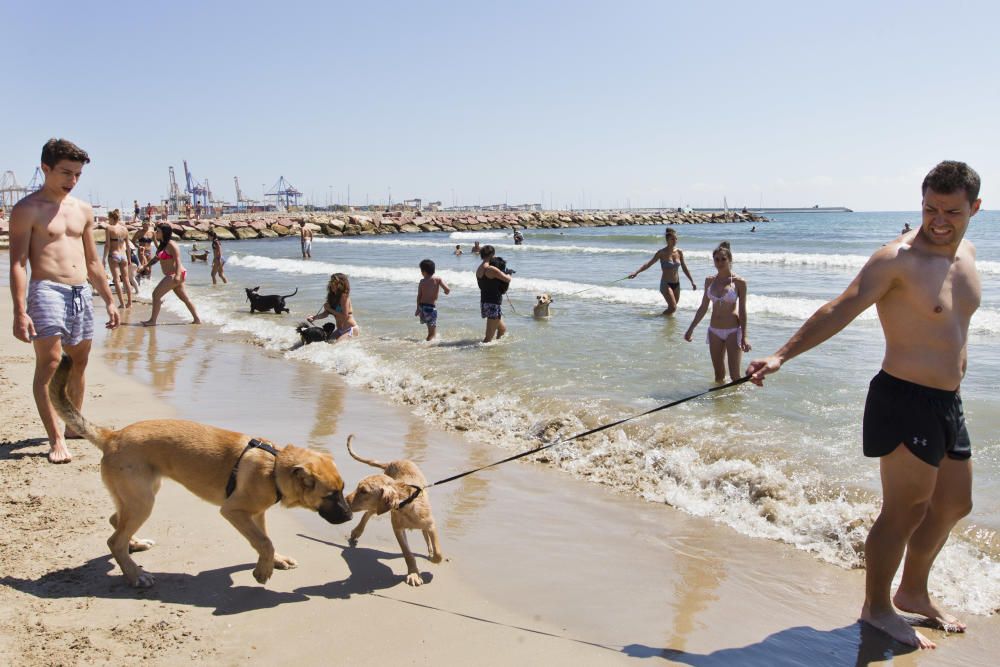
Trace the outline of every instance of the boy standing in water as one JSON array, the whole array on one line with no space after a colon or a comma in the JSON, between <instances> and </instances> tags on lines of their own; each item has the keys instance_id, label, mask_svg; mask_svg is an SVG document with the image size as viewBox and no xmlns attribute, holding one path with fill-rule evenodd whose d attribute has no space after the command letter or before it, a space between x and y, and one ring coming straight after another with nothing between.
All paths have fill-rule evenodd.
<instances>
[{"instance_id":1,"label":"boy standing in water","mask_svg":"<svg viewBox=\"0 0 1000 667\"><path fill-rule=\"evenodd\" d=\"M57 428L57 418L48 396L48 386L64 352L74 361L68 380L68 395L78 410L82 407L85 385L84 375L94 333L92 293L88 280L93 284L105 303L108 317L106 328L113 329L119 325L119 316L94 239L94 217L92 207L70 195L89 160L87 153L66 139L51 139L42 147L41 166L45 179L42 188L22 199L12 210L10 225L10 283L14 314L13 332L16 339L33 344L36 361L33 385L35 403L50 444L48 458L51 463L68 463L72 458L64 439L80 437L69 432L64 433ZM32 272L28 281L27 265Z\"/></svg>"},{"instance_id":2,"label":"boy standing in water","mask_svg":"<svg viewBox=\"0 0 1000 667\"><path fill-rule=\"evenodd\" d=\"M446 295L450 294L450 289L443 279L434 276L436 268L435 263L428 258L420 262L420 269L423 277L418 285L416 316L420 317L420 322L426 325L428 333L425 341L431 341L436 336L437 316L436 302L439 295L439 290L443 289Z\"/></svg>"},{"instance_id":3,"label":"boy standing in water","mask_svg":"<svg viewBox=\"0 0 1000 667\"><path fill-rule=\"evenodd\" d=\"M980 208L980 176L963 162L944 161L936 166L923 180L922 225L878 249L843 294L820 308L773 356L751 362L746 372L754 383L761 386L766 375L777 372L785 362L832 337L874 303L886 341L882 369L869 384L863 424L863 451L866 456L879 458L884 504L865 541L866 589L860 619L901 642L921 648L935 648L935 644L913 628L895 609L920 615L947 632L965 632L965 624L939 607L928 595L929 571L957 521L971 512L971 445L958 388L967 368L968 329L972 315L981 303L981 286L975 263L975 247L963 239L971 219ZM904 568L898 590L891 596L891 583L902 560Z\"/></svg>"}]
</instances>

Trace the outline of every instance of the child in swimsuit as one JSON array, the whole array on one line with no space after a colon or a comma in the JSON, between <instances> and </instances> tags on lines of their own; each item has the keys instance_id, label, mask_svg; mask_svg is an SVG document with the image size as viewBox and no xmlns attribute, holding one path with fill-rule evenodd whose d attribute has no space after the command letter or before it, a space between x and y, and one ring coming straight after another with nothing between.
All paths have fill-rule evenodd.
<instances>
[{"instance_id":1,"label":"child in swimsuit","mask_svg":"<svg viewBox=\"0 0 1000 667\"><path fill-rule=\"evenodd\" d=\"M154 257L141 267L141 270L148 269L152 263L161 262L164 276L154 289L152 311L149 319L141 323L145 326L155 326L162 304L162 299L168 292L173 291L188 309L192 316L192 323L199 324L200 320L193 304L186 292L184 285L187 273L183 267L178 244L172 240L172 227L167 223L162 223L156 227L155 238L158 243L157 249Z\"/></svg>"},{"instance_id":2,"label":"child in swimsuit","mask_svg":"<svg viewBox=\"0 0 1000 667\"><path fill-rule=\"evenodd\" d=\"M716 275L706 279L702 302L684 337L690 343L693 338L693 332L707 312L709 304L712 303L712 313L706 337L715 373L715 382L724 383L727 360L731 380L741 378L741 353L750 351L751 347L747 334L746 300L747 294L747 282L731 272L732 257L729 242L722 242L713 253L713 260L718 271Z\"/></svg>"},{"instance_id":3,"label":"child in swimsuit","mask_svg":"<svg viewBox=\"0 0 1000 667\"><path fill-rule=\"evenodd\" d=\"M342 273L336 273L331 276L328 286L328 296L321 309L314 315L307 317L307 321L311 323L318 319L323 319L330 315L334 316L337 327L335 332L329 340L336 342L343 338L352 338L360 335L360 329L353 317L352 306L350 295L350 284L347 276Z\"/></svg>"},{"instance_id":4,"label":"child in swimsuit","mask_svg":"<svg viewBox=\"0 0 1000 667\"><path fill-rule=\"evenodd\" d=\"M420 268L423 278L418 284L416 316L420 318L420 322L428 327L426 341L430 341L435 337L438 313L436 306L436 302L439 295L439 290L443 289L446 295L450 294L450 288L441 278L434 275L436 269L435 264L431 259L425 259L420 262Z\"/></svg>"},{"instance_id":5,"label":"child in swimsuit","mask_svg":"<svg viewBox=\"0 0 1000 667\"><path fill-rule=\"evenodd\" d=\"M652 258L627 278L633 279L640 273L647 269L659 260L661 267L660 291L667 304L667 308L663 311L663 315L671 315L676 311L680 296L679 268L683 271L691 283L692 289L696 289L695 283L685 263L683 253L677 246L677 235L674 229L668 227L665 231L666 246L657 251Z\"/></svg>"}]
</instances>

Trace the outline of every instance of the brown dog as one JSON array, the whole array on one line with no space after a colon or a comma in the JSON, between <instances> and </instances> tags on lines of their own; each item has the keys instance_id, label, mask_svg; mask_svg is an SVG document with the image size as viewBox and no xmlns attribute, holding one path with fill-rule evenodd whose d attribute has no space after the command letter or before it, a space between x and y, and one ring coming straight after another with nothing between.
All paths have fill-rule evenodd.
<instances>
[{"instance_id":1,"label":"brown dog","mask_svg":"<svg viewBox=\"0 0 1000 667\"><path fill-rule=\"evenodd\" d=\"M263 585L276 569L296 568L296 561L276 553L266 532L265 513L279 499L285 507L304 507L317 512L330 523L344 523L353 517L343 495L344 483L331 456L288 445L273 455L255 448L247 449L251 436L183 420L154 420L138 422L116 431L96 426L83 417L66 395L66 382L73 361L65 354L48 388L53 407L68 426L102 450L101 476L115 503L116 512L109 519L115 530L107 543L130 586L150 587L155 579L134 562L129 552L147 550L153 542L132 538L151 513L162 476L177 481L200 498L221 507L221 514L248 540L259 556L252 576ZM228 486L231 475L236 482L230 496Z\"/></svg>"},{"instance_id":2,"label":"brown dog","mask_svg":"<svg viewBox=\"0 0 1000 667\"><path fill-rule=\"evenodd\" d=\"M365 511L364 516L350 534L350 544L355 546L371 516L391 511L391 524L407 565L407 585L418 586L423 583L414 557L407 540L405 529L421 530L427 545L429 561L439 564L443 559L427 493L423 491L412 501L402 508L398 506L420 487L428 485L426 479L414 463L407 460L397 460L386 464L360 457L351 448L353 434L348 437L347 448L351 456L358 461L384 470L385 474L372 475L361 480L354 492L348 494L347 501L353 511Z\"/></svg>"}]
</instances>

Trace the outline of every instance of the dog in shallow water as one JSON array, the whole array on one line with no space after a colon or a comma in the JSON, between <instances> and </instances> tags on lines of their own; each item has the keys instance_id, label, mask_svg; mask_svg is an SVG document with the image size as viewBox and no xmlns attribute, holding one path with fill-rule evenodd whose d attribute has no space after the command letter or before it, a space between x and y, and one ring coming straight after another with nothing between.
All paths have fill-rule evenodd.
<instances>
[{"instance_id":1,"label":"dog in shallow water","mask_svg":"<svg viewBox=\"0 0 1000 667\"><path fill-rule=\"evenodd\" d=\"M354 491L345 497L353 512L364 511L364 516L350 534L350 544L355 547L371 516L391 511L390 517L393 530L407 565L406 583L411 586L420 586L423 582L405 534L406 530L421 530L427 545L429 560L434 563L441 563L443 558L427 492L422 490L411 502L400 508L400 504L420 487L427 486L427 481L417 466L409 460L400 460L383 463L361 457L354 452L351 446L354 435L348 435L347 448L351 456L358 461L383 470L384 474L372 475L361 480Z\"/></svg>"},{"instance_id":2,"label":"dog in shallow water","mask_svg":"<svg viewBox=\"0 0 1000 667\"><path fill-rule=\"evenodd\" d=\"M193 263L199 261L207 263L208 250L199 250L197 244L194 244L191 249L190 254L192 264Z\"/></svg>"},{"instance_id":3,"label":"dog in shallow water","mask_svg":"<svg viewBox=\"0 0 1000 667\"><path fill-rule=\"evenodd\" d=\"M335 340L336 324L332 322L325 323L322 327L316 326L306 322L302 322L295 328L300 337L300 342L295 345L292 349L296 349L305 345L313 343Z\"/></svg>"},{"instance_id":4,"label":"dog in shallow water","mask_svg":"<svg viewBox=\"0 0 1000 667\"><path fill-rule=\"evenodd\" d=\"M344 483L331 455L289 445L280 448L245 434L193 422L173 419L140 421L117 430L99 427L85 418L69 399L65 389L73 360L64 355L49 386L49 398L66 425L102 450L101 475L116 507L109 520L114 530L107 543L130 586L141 588L152 586L155 579L132 559L131 552L148 550L153 542L133 537L151 513L163 476L174 480L205 501L220 506L221 514L239 531L259 554L253 576L260 584L267 582L274 570L296 568L296 560L278 554L266 532L265 512L278 503L290 508L299 506L317 512L327 521L335 524L349 521L353 516L343 494Z\"/></svg>"},{"instance_id":5,"label":"dog in shallow water","mask_svg":"<svg viewBox=\"0 0 1000 667\"><path fill-rule=\"evenodd\" d=\"M245 288L247 299L251 305L251 314L257 311L264 312L272 309L277 314L284 312L290 312L285 303L285 299L289 298L297 294L297 287L290 295L259 295L260 286L252 288Z\"/></svg>"},{"instance_id":6,"label":"dog in shallow water","mask_svg":"<svg viewBox=\"0 0 1000 667\"><path fill-rule=\"evenodd\" d=\"M551 296L547 293L544 293L536 296L536 303L533 309L533 316L538 319L548 318L550 316L549 307L552 302Z\"/></svg>"}]
</instances>

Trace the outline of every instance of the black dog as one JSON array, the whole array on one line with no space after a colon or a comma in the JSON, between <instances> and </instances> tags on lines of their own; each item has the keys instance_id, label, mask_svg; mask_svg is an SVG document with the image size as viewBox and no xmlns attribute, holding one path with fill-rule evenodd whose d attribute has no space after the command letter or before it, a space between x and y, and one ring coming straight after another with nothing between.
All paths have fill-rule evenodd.
<instances>
[{"instance_id":1,"label":"black dog","mask_svg":"<svg viewBox=\"0 0 1000 667\"><path fill-rule=\"evenodd\" d=\"M295 295L297 292L297 288L291 294L283 296L277 295L261 295L257 293L259 289L259 286L252 289L245 288L247 299L251 305L251 314L257 311L264 312L273 309L276 314L280 314L283 312L291 312L285 305L285 299Z\"/></svg>"},{"instance_id":2,"label":"black dog","mask_svg":"<svg viewBox=\"0 0 1000 667\"><path fill-rule=\"evenodd\" d=\"M335 339L336 327L335 323L331 322L327 322L321 327L304 322L296 327L296 332L300 335L301 342L295 345L292 349L296 349L305 345L312 343L324 342Z\"/></svg>"}]
</instances>

